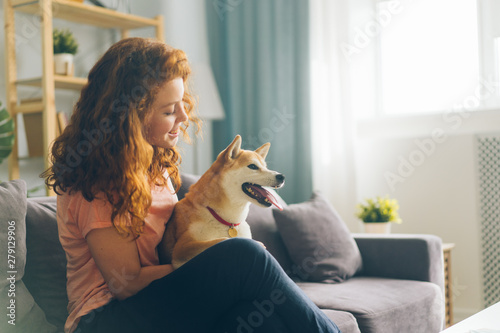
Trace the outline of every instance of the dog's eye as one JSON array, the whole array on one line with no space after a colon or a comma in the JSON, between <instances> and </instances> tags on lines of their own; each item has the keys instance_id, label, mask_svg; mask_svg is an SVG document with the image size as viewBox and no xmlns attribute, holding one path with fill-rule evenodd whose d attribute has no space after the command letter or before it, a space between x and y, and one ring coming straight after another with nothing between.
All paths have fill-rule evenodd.
<instances>
[{"instance_id":1,"label":"dog's eye","mask_svg":"<svg viewBox=\"0 0 500 333\"><path fill-rule=\"evenodd\" d=\"M258 166L254 164L250 164L249 166L248 164L248 168L252 169L253 170L257 170L260 168Z\"/></svg>"}]
</instances>

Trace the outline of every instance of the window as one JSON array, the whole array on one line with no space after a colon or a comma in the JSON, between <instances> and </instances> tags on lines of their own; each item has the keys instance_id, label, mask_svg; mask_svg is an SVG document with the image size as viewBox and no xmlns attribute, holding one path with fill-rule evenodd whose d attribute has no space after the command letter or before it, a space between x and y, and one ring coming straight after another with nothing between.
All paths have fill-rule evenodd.
<instances>
[{"instance_id":1,"label":"window","mask_svg":"<svg viewBox=\"0 0 500 333\"><path fill-rule=\"evenodd\" d=\"M480 72L478 25L478 7L475 0L394 0L400 2L400 12L392 18L391 22L380 31L377 51L378 57L377 86L379 90L378 113L388 115L404 115L429 112L440 112L452 109L479 109L482 105L482 98L476 100L469 98L475 94L482 81L487 80ZM390 8L394 1L379 1L376 8L377 15L381 15ZM500 49L496 47L497 54Z\"/></svg>"}]
</instances>

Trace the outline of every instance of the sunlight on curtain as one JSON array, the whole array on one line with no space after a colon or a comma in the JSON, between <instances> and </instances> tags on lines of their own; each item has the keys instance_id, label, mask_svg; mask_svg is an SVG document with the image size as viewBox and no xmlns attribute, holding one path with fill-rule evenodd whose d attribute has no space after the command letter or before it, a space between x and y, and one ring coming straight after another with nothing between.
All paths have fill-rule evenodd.
<instances>
[{"instance_id":1,"label":"sunlight on curtain","mask_svg":"<svg viewBox=\"0 0 500 333\"><path fill-rule=\"evenodd\" d=\"M319 0L311 0L310 5L310 30L311 86L312 145L313 175L313 188L322 192L334 206L352 231L357 231L354 216L353 218L356 197L355 193L354 170L354 149L353 145L354 131L354 125L350 95L350 86L348 61L339 48L340 41L346 39L343 34L347 32L348 19L346 15L348 5L345 1Z\"/></svg>"}]
</instances>

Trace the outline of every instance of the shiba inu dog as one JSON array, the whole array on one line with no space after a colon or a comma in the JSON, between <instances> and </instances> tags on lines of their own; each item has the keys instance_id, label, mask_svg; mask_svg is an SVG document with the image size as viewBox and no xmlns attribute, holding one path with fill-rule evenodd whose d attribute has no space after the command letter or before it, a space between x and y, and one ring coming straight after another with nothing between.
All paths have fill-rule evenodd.
<instances>
[{"instance_id":1,"label":"shiba inu dog","mask_svg":"<svg viewBox=\"0 0 500 333\"><path fill-rule=\"evenodd\" d=\"M163 239L158 248L161 263L172 263L176 269L206 249L229 237L242 237L251 238L251 230L246 220L251 202L265 208L274 205L282 211L282 208L275 197L262 186L270 187L276 189L284 186L285 176L277 172L267 169L265 160L271 144L267 143L254 151L245 150L241 149L241 138L238 134L231 144L219 154L216 160L207 171L190 189L186 196L175 205L172 216L167 224Z\"/></svg>"}]
</instances>

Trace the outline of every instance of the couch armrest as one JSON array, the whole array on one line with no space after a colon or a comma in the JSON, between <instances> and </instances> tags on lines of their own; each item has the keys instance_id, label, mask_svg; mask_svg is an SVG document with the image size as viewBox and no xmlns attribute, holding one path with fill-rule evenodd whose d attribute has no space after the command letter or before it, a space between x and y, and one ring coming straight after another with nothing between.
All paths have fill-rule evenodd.
<instances>
[{"instance_id":1,"label":"couch armrest","mask_svg":"<svg viewBox=\"0 0 500 333\"><path fill-rule=\"evenodd\" d=\"M363 270L359 275L426 281L435 283L444 291L444 266L443 259L442 242L439 237L432 235L402 234L374 235L375 234L354 234L355 239L360 250L363 262Z\"/></svg>"}]
</instances>

